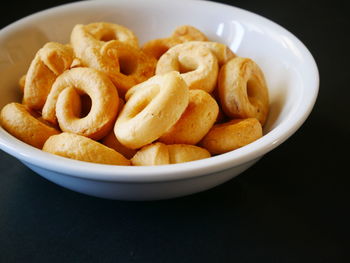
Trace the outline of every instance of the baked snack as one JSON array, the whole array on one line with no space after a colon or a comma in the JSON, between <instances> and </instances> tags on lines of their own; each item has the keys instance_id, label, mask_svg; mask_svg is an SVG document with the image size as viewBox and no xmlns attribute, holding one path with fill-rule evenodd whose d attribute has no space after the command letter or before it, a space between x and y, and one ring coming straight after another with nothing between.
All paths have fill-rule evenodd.
<instances>
[{"instance_id":1,"label":"baked snack","mask_svg":"<svg viewBox=\"0 0 350 263\"><path fill-rule=\"evenodd\" d=\"M263 73L257 64L252 60L248 58L235 57L222 66L218 79L218 92L222 107L226 115L232 118L248 118L253 117L258 119L263 126L265 124L269 109L269 101L267 85Z\"/></svg>"},{"instance_id":2,"label":"baked snack","mask_svg":"<svg viewBox=\"0 0 350 263\"><path fill-rule=\"evenodd\" d=\"M189 90L189 101L188 105L186 109L179 120L165 133L159 138L159 141L168 144L189 144L194 145L198 143L208 132L215 122L217 118L219 109L217 102L206 92L202 90Z\"/></svg>"},{"instance_id":3,"label":"baked snack","mask_svg":"<svg viewBox=\"0 0 350 263\"><path fill-rule=\"evenodd\" d=\"M56 135L51 136L45 143L43 147L43 151L47 152L64 157L82 161L89 162L104 164L119 165L130 165L130 161L121 154L112 149L84 136L79 135L71 133L63 132L62 134Z\"/></svg>"},{"instance_id":4,"label":"baked snack","mask_svg":"<svg viewBox=\"0 0 350 263\"><path fill-rule=\"evenodd\" d=\"M209 49L201 45L184 45L187 43L177 45L169 49L166 53L162 55L157 64L156 71L157 75L173 71L179 72L190 89L201 89L210 93L215 88L219 68L217 59Z\"/></svg>"},{"instance_id":5,"label":"baked snack","mask_svg":"<svg viewBox=\"0 0 350 263\"><path fill-rule=\"evenodd\" d=\"M149 55L157 59L159 59L167 50L176 45L189 41L206 41L208 40L204 33L192 26L188 25L183 25L176 28L170 37L164 38L154 39L147 42L142 46L142 50Z\"/></svg>"},{"instance_id":6,"label":"baked snack","mask_svg":"<svg viewBox=\"0 0 350 263\"><path fill-rule=\"evenodd\" d=\"M130 148L136 149L153 142L163 134L178 121L188 104L189 94L188 87L178 72L173 71L162 75L157 75L140 84L133 87L126 95L126 103L115 124L114 131L116 136L121 143Z\"/></svg>"},{"instance_id":7,"label":"baked snack","mask_svg":"<svg viewBox=\"0 0 350 263\"><path fill-rule=\"evenodd\" d=\"M138 46L138 40L135 34L127 28L117 24L101 22L85 25L76 25L73 29L71 35L71 42L76 56L79 60L81 66L93 68L106 73L117 87L119 94L123 97L127 90L134 85L143 81L154 75L156 60L142 51Z\"/></svg>"},{"instance_id":8,"label":"baked snack","mask_svg":"<svg viewBox=\"0 0 350 263\"><path fill-rule=\"evenodd\" d=\"M155 74L155 70L157 61L153 57L149 56L140 49L130 45L120 42L116 41L112 41L105 44L101 50L102 53L106 53L114 61L118 62L118 71L108 75L117 88L119 94L123 97L128 90L135 85L144 81L151 77Z\"/></svg>"},{"instance_id":9,"label":"baked snack","mask_svg":"<svg viewBox=\"0 0 350 263\"><path fill-rule=\"evenodd\" d=\"M139 150L138 150L131 160L132 165L137 166L146 166L161 165L165 165L170 163L169 160L169 154L167 146L165 144L158 142L144 146Z\"/></svg>"},{"instance_id":10,"label":"baked snack","mask_svg":"<svg viewBox=\"0 0 350 263\"><path fill-rule=\"evenodd\" d=\"M229 121L225 123L219 124L215 124L199 144L206 149L212 154L220 154L228 152L244 146L258 139L263 135L262 131L262 127L259 121L255 118L249 118L245 119L236 119Z\"/></svg>"},{"instance_id":11,"label":"baked snack","mask_svg":"<svg viewBox=\"0 0 350 263\"><path fill-rule=\"evenodd\" d=\"M41 149L46 140L51 136L60 133L59 131L52 127L37 119L35 115L38 115L27 107L23 105L18 103L13 102L4 106L1 111L0 116L0 122L1 126L11 134L20 140L24 142L37 148Z\"/></svg>"},{"instance_id":12,"label":"baked snack","mask_svg":"<svg viewBox=\"0 0 350 263\"><path fill-rule=\"evenodd\" d=\"M139 166L145 166L160 165L181 163L186 162L207 158L211 156L209 152L205 149L197 146L184 144L176 144L168 145L158 142L143 146L134 156L131 160L132 165Z\"/></svg>"},{"instance_id":13,"label":"baked snack","mask_svg":"<svg viewBox=\"0 0 350 263\"><path fill-rule=\"evenodd\" d=\"M23 104L27 105L30 108L36 110L41 110L44 104L53 84L57 77L66 70L69 69L73 60L73 49L69 46L54 42L48 42L38 51L30 65L24 81L22 80L24 86L23 91Z\"/></svg>"},{"instance_id":14,"label":"baked snack","mask_svg":"<svg viewBox=\"0 0 350 263\"><path fill-rule=\"evenodd\" d=\"M262 129L267 117L269 109L268 93L263 73L253 60L236 56L225 44L211 41L197 28L187 25L177 27L169 37L149 41L140 49L137 37L129 28L114 23L98 22L85 25L79 24L74 27L71 34L71 42L67 44L49 42L37 52L27 72L19 79L19 86L23 93L23 104L11 103L5 106L0 113L0 123L9 132L24 142L54 154L82 161L121 165L155 165L180 163L206 158L239 148L261 137Z\"/></svg>"},{"instance_id":15,"label":"baked snack","mask_svg":"<svg viewBox=\"0 0 350 263\"><path fill-rule=\"evenodd\" d=\"M92 68L73 68L60 75L55 82L52 88L42 111L42 115L44 119L52 123L58 123L62 131L75 133L89 137L97 140L102 138L112 129L118 110L118 105L119 99L117 91L109 78L104 74ZM84 117L80 118L81 107L79 95L86 94L91 98L92 106L88 114Z\"/></svg>"},{"instance_id":16,"label":"baked snack","mask_svg":"<svg viewBox=\"0 0 350 263\"><path fill-rule=\"evenodd\" d=\"M198 146L193 145L181 144L173 144L171 145L167 145L167 146L169 153L169 160L170 164L182 163L187 162L203 159L211 157L211 155L208 150Z\"/></svg>"}]
</instances>

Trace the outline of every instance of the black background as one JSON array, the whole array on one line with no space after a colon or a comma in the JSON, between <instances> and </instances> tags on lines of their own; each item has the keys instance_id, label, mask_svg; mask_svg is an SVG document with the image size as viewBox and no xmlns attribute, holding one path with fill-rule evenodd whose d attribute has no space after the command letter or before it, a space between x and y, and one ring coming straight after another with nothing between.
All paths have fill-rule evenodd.
<instances>
[{"instance_id":1,"label":"black background","mask_svg":"<svg viewBox=\"0 0 350 263\"><path fill-rule=\"evenodd\" d=\"M349 162L350 131L349 118L349 41L349 16L344 1L245 1L220 1L249 10L273 20L295 34L310 50L318 65L320 73L320 92L314 109L305 124L288 140L238 177L216 188L194 195L171 200L148 202L131 202L104 200L83 195L64 189L45 180L24 166L14 158L0 151L0 262L350 262L348 255L350 246L349 235ZM39 4L33 1L22 2L15 0L2 5L0 28L27 15L68 1L46 0Z\"/></svg>"}]
</instances>

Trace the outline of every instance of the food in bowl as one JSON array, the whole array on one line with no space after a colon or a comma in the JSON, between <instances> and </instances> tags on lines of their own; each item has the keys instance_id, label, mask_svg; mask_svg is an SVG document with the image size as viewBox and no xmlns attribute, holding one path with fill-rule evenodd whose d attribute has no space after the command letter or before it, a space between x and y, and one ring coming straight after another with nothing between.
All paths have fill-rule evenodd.
<instances>
[{"instance_id":1,"label":"food in bowl","mask_svg":"<svg viewBox=\"0 0 350 263\"><path fill-rule=\"evenodd\" d=\"M223 43L236 53L243 57L249 57L256 61L263 70L269 89L269 113L263 129L263 137L247 145L226 153L199 160L171 165L139 166L110 165L88 162L84 162L47 153L20 141L0 127L0 148L20 161L39 175L56 184L74 191L98 197L122 200L152 200L178 197L206 190L232 179L252 166L266 154L277 147L291 136L304 122L309 115L317 98L319 81L317 66L311 54L304 44L288 31L270 20L242 9L207 1L185 0L178 1L162 0L136 1L122 0L114 1L102 0L98 1L83 1L69 4L42 11L22 19L0 30L0 65L1 85L0 108L11 102L21 100L16 84L23 74L27 71L34 54L47 42L68 43L70 34L75 24L87 24L97 21L107 21L128 26L138 35L141 44L151 39L158 39L168 35L177 25L186 24L193 25L202 30L213 41ZM136 151L124 148L123 154L130 160ZM115 136L112 131L102 141L109 144ZM82 96L82 106L89 104L89 97ZM224 114L220 109L218 120L223 121Z\"/></svg>"},{"instance_id":2,"label":"food in bowl","mask_svg":"<svg viewBox=\"0 0 350 263\"><path fill-rule=\"evenodd\" d=\"M262 127L265 123L269 110L268 90L263 72L252 59L239 57L224 44L210 41L203 32L193 26L185 25L176 28L170 37L151 40L139 47L137 36L127 27L113 23L97 22L85 25L79 24L73 27L69 44L48 42L37 52L31 63L26 75L19 80L23 95L22 103L9 103L1 110L0 123L8 132L23 141L44 151L61 156L83 161L117 165L149 165L172 164L198 160L237 149L263 137ZM82 97L87 95L91 99L83 101ZM134 153L125 157L123 152Z\"/></svg>"}]
</instances>

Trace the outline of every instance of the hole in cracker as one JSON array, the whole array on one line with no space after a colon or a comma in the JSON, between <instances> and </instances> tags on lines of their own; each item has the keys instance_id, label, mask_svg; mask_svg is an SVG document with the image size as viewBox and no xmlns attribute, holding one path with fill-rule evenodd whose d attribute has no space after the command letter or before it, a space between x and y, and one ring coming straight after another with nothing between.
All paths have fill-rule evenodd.
<instances>
[{"instance_id":1,"label":"hole in cracker","mask_svg":"<svg viewBox=\"0 0 350 263\"><path fill-rule=\"evenodd\" d=\"M184 60L183 58L183 61L179 62L179 72L182 74L188 73L197 69L198 68L198 64L196 62L189 59Z\"/></svg>"},{"instance_id":2,"label":"hole in cracker","mask_svg":"<svg viewBox=\"0 0 350 263\"><path fill-rule=\"evenodd\" d=\"M117 38L114 32L108 32L104 34L103 34L100 39L100 41L108 42L109 41L113 40L117 40Z\"/></svg>"},{"instance_id":3,"label":"hole in cracker","mask_svg":"<svg viewBox=\"0 0 350 263\"><path fill-rule=\"evenodd\" d=\"M82 118L86 117L89 113L91 109L92 105L92 101L89 95L85 94L84 94L80 96L81 103L81 107L80 116L78 117Z\"/></svg>"},{"instance_id":4,"label":"hole in cracker","mask_svg":"<svg viewBox=\"0 0 350 263\"><path fill-rule=\"evenodd\" d=\"M159 85L154 85L152 86L146 87L143 89L143 93L142 98L135 103L133 107L128 114L129 116L129 118L133 118L137 115L141 113L154 99L160 91L160 89ZM152 113L151 112L152 117L154 117Z\"/></svg>"},{"instance_id":5,"label":"hole in cracker","mask_svg":"<svg viewBox=\"0 0 350 263\"><path fill-rule=\"evenodd\" d=\"M125 75L130 75L134 73L136 69L137 65L137 60L128 56L121 56L118 58L120 69L120 73L124 74Z\"/></svg>"}]
</instances>

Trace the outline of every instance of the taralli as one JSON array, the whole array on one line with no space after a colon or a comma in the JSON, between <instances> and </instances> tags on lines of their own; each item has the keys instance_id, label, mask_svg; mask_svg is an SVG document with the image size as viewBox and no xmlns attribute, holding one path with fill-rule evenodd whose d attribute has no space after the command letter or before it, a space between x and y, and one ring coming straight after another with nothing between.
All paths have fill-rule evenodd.
<instances>
[{"instance_id":1,"label":"taralli","mask_svg":"<svg viewBox=\"0 0 350 263\"><path fill-rule=\"evenodd\" d=\"M178 45L168 50L158 61L156 70L156 74L159 74L174 70L180 72L191 89L202 89L208 92L212 92L216 85L217 76L217 72L216 68L220 67L228 61L236 56L226 45L217 42L203 41L190 41ZM217 63L210 59L201 52L201 54L196 53L200 47L210 50L212 54L217 58Z\"/></svg>"},{"instance_id":2,"label":"taralli","mask_svg":"<svg viewBox=\"0 0 350 263\"><path fill-rule=\"evenodd\" d=\"M71 47L55 42L49 42L42 47L37 53L28 70L24 83L24 88L23 103L30 108L37 110L41 110L44 104L52 86L58 75L59 75L69 68L73 60L73 51Z\"/></svg>"},{"instance_id":3,"label":"taralli","mask_svg":"<svg viewBox=\"0 0 350 263\"><path fill-rule=\"evenodd\" d=\"M163 74L171 71L175 71L179 72L190 89L201 89L207 92L211 92L215 88L219 69L217 58L213 54L210 49L201 45L186 45L186 43L175 46L168 50L158 61L156 69L156 74Z\"/></svg>"},{"instance_id":4,"label":"taralli","mask_svg":"<svg viewBox=\"0 0 350 263\"><path fill-rule=\"evenodd\" d=\"M170 163L169 155L169 151L168 150L167 145L157 142L145 146L140 149L133 157L130 161L131 161L132 165L139 166L146 166L161 165L165 165Z\"/></svg>"},{"instance_id":5,"label":"taralli","mask_svg":"<svg viewBox=\"0 0 350 263\"><path fill-rule=\"evenodd\" d=\"M24 142L37 148L41 149L46 140L51 136L59 133L59 131L45 124L33 116L36 114L30 110L25 106L21 104L13 102L8 104L1 110L0 117L0 122L2 127L14 136Z\"/></svg>"},{"instance_id":6,"label":"taralli","mask_svg":"<svg viewBox=\"0 0 350 263\"><path fill-rule=\"evenodd\" d=\"M206 35L198 29L190 25L184 25L176 27L171 36L171 38L181 40L182 42L193 41L195 40L200 41L208 41L208 39Z\"/></svg>"},{"instance_id":7,"label":"taralli","mask_svg":"<svg viewBox=\"0 0 350 263\"><path fill-rule=\"evenodd\" d=\"M115 24L116 23L101 22L97 22L95 23L91 23L83 26L84 30L92 36L95 40L103 42L107 42L113 40L117 40L117 41L125 43L132 46L137 47L139 46L137 36L129 29L121 25Z\"/></svg>"},{"instance_id":8,"label":"taralli","mask_svg":"<svg viewBox=\"0 0 350 263\"><path fill-rule=\"evenodd\" d=\"M0 112L0 123L3 128L22 141L49 153L82 161L105 164L143 166L166 165L194 161L231 151L246 145L260 138L263 134L262 127L266 121L269 110L269 96L263 73L257 64L251 59L239 57L225 44L211 41L198 28L188 25L178 26L169 37L150 40L140 47L136 36L130 29L118 24L98 22L84 25L79 23L71 30L70 43L64 44L50 42L43 46L36 54L26 74L19 79L18 85L23 94L22 104L16 103L7 104Z\"/></svg>"},{"instance_id":9,"label":"taralli","mask_svg":"<svg viewBox=\"0 0 350 263\"><path fill-rule=\"evenodd\" d=\"M219 109L217 102L207 92L200 90L190 90L189 95L189 102L187 107L185 111L180 118L173 127L159 138L159 142L160 141L167 144L197 144L207 133L216 121Z\"/></svg>"},{"instance_id":10,"label":"taralli","mask_svg":"<svg viewBox=\"0 0 350 263\"><path fill-rule=\"evenodd\" d=\"M115 52L110 51L110 49L106 49L103 47L111 42L124 42L137 48L138 44L137 39L133 32L126 28L119 25L100 22L102 23L94 23L86 25L79 24L74 27L71 34L71 44L73 48L75 56L80 60L80 64L83 66L94 68L103 72L109 75L113 75L119 73L119 64L116 58ZM108 32L107 36L111 36L112 31L114 36L119 36L117 40L104 37L103 33ZM122 38L117 32L122 32Z\"/></svg>"},{"instance_id":11,"label":"taralli","mask_svg":"<svg viewBox=\"0 0 350 263\"><path fill-rule=\"evenodd\" d=\"M152 57L148 55L138 48L138 41L133 32L126 28L119 25L100 22L102 23L94 23L86 25L76 25L73 30L71 36L71 41L75 54L79 60L81 65L97 69L107 74L112 80L117 87L121 97L125 94L128 89L154 75L156 64L156 60Z\"/></svg>"},{"instance_id":12,"label":"taralli","mask_svg":"<svg viewBox=\"0 0 350 263\"><path fill-rule=\"evenodd\" d=\"M171 145L167 145L168 150L169 152L169 156L170 164L182 163L192 161L203 159L211 157L211 155L208 150L205 149L197 146L184 144L173 144Z\"/></svg>"},{"instance_id":13,"label":"taralli","mask_svg":"<svg viewBox=\"0 0 350 263\"><path fill-rule=\"evenodd\" d=\"M102 49L102 53L110 54L111 58L113 56L116 62L118 60L119 67L119 71L114 73L109 76L117 88L119 93L123 97L128 90L135 85L144 81L151 77L155 74L155 70L157 61L152 57L147 55L141 50L130 45L119 42L113 41L105 44Z\"/></svg>"},{"instance_id":14,"label":"taralli","mask_svg":"<svg viewBox=\"0 0 350 263\"><path fill-rule=\"evenodd\" d=\"M51 136L45 143L42 150L56 155L82 161L115 165L130 165L130 161L121 154L112 149L105 146L91 139L76 134L64 132L58 135Z\"/></svg>"},{"instance_id":15,"label":"taralli","mask_svg":"<svg viewBox=\"0 0 350 263\"><path fill-rule=\"evenodd\" d=\"M114 131L119 141L126 146L133 149L139 148L156 140L178 121L188 104L189 96L188 87L178 72L173 71L163 75L157 75L142 83L137 85L130 90L131 96L126 95L127 101L115 124Z\"/></svg>"},{"instance_id":16,"label":"taralli","mask_svg":"<svg viewBox=\"0 0 350 263\"><path fill-rule=\"evenodd\" d=\"M139 166L145 166L160 165L181 163L186 162L207 158L211 156L207 150L197 146L184 144L176 144L168 145L158 142L145 146L138 151L131 160L132 165Z\"/></svg>"},{"instance_id":17,"label":"taralli","mask_svg":"<svg viewBox=\"0 0 350 263\"><path fill-rule=\"evenodd\" d=\"M199 144L206 149L212 154L221 154L226 152L231 151L246 145L262 137L262 128L260 122L255 118L249 118L245 119L235 119L225 123L221 124L215 124L212 128Z\"/></svg>"},{"instance_id":18,"label":"taralli","mask_svg":"<svg viewBox=\"0 0 350 263\"><path fill-rule=\"evenodd\" d=\"M233 118L246 118L253 117L258 119L263 126L265 124L269 109L269 100L267 86L263 73L257 64L253 60L246 58L236 57L227 62L221 69L218 79L218 91L222 107L226 115Z\"/></svg>"},{"instance_id":19,"label":"taralli","mask_svg":"<svg viewBox=\"0 0 350 263\"><path fill-rule=\"evenodd\" d=\"M159 59L167 50L176 45L184 42L191 41L208 41L207 37L200 31L194 27L188 25L184 25L176 28L170 37L151 40L145 43L142 48L144 52L153 57Z\"/></svg>"},{"instance_id":20,"label":"taralli","mask_svg":"<svg viewBox=\"0 0 350 263\"><path fill-rule=\"evenodd\" d=\"M183 43L182 46L183 47L187 49L194 49L198 47L198 46L202 46L208 48L214 55L217 59L219 66L221 66L231 59L237 56L224 44L216 42L208 41L188 41L190 42Z\"/></svg>"},{"instance_id":21,"label":"taralli","mask_svg":"<svg viewBox=\"0 0 350 263\"><path fill-rule=\"evenodd\" d=\"M73 132L91 138L98 140L105 136L112 129L118 110L118 94L113 84L106 75L96 70L88 68L73 68L59 76L55 82L48 97L42 112L43 118L52 123L58 123L62 131ZM86 94L91 98L92 104L90 112L85 117L80 118L80 95Z\"/></svg>"}]
</instances>

